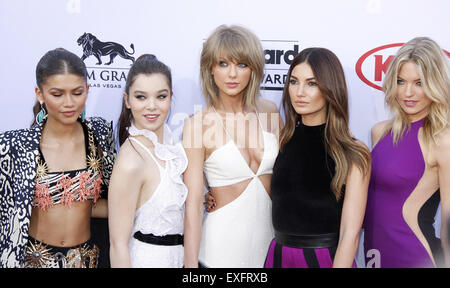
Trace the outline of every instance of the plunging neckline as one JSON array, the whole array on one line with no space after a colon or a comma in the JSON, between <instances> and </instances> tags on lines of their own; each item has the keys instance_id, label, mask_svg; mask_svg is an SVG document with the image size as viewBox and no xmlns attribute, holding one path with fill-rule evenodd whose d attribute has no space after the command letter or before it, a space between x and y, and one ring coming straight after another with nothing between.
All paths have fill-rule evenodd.
<instances>
[{"instance_id":1,"label":"plunging neckline","mask_svg":"<svg viewBox=\"0 0 450 288\"><path fill-rule=\"evenodd\" d=\"M255 173L251 168L250 165L245 159L240 150L237 146L235 141L234 140L229 134L223 124L222 119L213 106L214 111L220 118L220 123L226 134L230 139L227 143L216 149L213 152L212 151L208 157L205 161L206 162L219 150L227 146L232 142L232 143L234 147L237 151L240 156L239 158L243 161L244 164L251 173L254 176L259 175L260 171L261 168L266 155L266 141L265 137L266 137L265 133L267 133L272 134L272 133L265 131L262 127L259 117L258 113L255 108L255 113L258 119L259 127L260 127L263 134L263 150L262 157L258 166L258 168Z\"/></svg>"},{"instance_id":2,"label":"plunging neckline","mask_svg":"<svg viewBox=\"0 0 450 288\"><path fill-rule=\"evenodd\" d=\"M216 149L211 153L205 161L206 162L210 160L216 153L220 153L218 152L231 144L233 144L234 149L238 152L240 156L239 157L247 168L252 174L254 176L259 175L263 162L266 157L266 141L264 133L270 134L273 135L273 133L268 132L264 130L263 131L263 145L264 143L263 155L262 157L256 173L252 170L242 154L233 139L230 139L227 143Z\"/></svg>"}]
</instances>

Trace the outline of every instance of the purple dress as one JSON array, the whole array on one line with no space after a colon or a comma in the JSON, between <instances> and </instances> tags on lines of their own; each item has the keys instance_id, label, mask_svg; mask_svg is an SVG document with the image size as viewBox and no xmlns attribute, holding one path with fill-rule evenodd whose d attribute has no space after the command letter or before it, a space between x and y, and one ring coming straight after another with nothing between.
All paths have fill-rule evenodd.
<instances>
[{"instance_id":1,"label":"purple dress","mask_svg":"<svg viewBox=\"0 0 450 288\"><path fill-rule=\"evenodd\" d=\"M442 253L442 249L440 241L435 235L433 224L435 215L440 202L439 189L432 191L421 191L423 185L417 185L424 175L425 169L425 164L418 139L418 131L423 126L424 119L411 123L411 129L406 131L395 146L390 132L376 144L372 152L372 173L369 188L367 206L364 224L364 247L367 267L383 267L387 268L402 267L434 267L433 259L438 264ZM414 220L420 229L412 229L404 219L403 213L411 215L414 201L419 205L418 213ZM424 202L417 203L418 197L410 197L408 206L404 204L415 189L416 195L432 195ZM425 246L429 247L430 255Z\"/></svg>"}]
</instances>

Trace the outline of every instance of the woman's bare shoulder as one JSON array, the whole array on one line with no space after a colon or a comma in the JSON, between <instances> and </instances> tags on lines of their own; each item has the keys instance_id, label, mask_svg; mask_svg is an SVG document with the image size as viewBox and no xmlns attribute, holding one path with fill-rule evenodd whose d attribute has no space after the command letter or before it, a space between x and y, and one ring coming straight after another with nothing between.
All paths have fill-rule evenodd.
<instances>
[{"instance_id":1,"label":"woman's bare shoulder","mask_svg":"<svg viewBox=\"0 0 450 288\"><path fill-rule=\"evenodd\" d=\"M374 147L385 133L392 121L390 120L385 120L380 122L379 122L374 125L371 130L372 147Z\"/></svg>"},{"instance_id":2,"label":"woman's bare shoulder","mask_svg":"<svg viewBox=\"0 0 450 288\"><path fill-rule=\"evenodd\" d=\"M279 110L276 104L273 102L267 99L261 98L259 98L256 103L258 112L273 113L279 113Z\"/></svg>"},{"instance_id":3,"label":"woman's bare shoulder","mask_svg":"<svg viewBox=\"0 0 450 288\"><path fill-rule=\"evenodd\" d=\"M125 173L129 174L133 174L137 172L142 170L144 163L144 159L142 155L142 151L138 150L137 145L133 144L130 140L126 140L121 146L117 157L115 161L115 167Z\"/></svg>"},{"instance_id":4,"label":"woman's bare shoulder","mask_svg":"<svg viewBox=\"0 0 450 288\"><path fill-rule=\"evenodd\" d=\"M450 127L447 127L442 130L437 137L436 146L436 151L439 152L439 151L446 152L450 153Z\"/></svg>"}]
</instances>

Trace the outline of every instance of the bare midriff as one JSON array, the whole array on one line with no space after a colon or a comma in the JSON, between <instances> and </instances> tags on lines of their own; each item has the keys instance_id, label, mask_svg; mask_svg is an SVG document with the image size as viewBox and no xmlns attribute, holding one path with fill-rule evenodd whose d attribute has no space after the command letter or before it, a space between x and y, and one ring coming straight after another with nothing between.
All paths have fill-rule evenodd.
<instances>
[{"instance_id":1,"label":"bare midriff","mask_svg":"<svg viewBox=\"0 0 450 288\"><path fill-rule=\"evenodd\" d=\"M93 205L92 201L73 202L70 208L61 204L56 205L44 211L37 207L33 207L30 222L29 235L37 240L50 245L60 247L70 247L78 245L87 241L90 237L90 225L92 206Z\"/></svg>"},{"instance_id":2,"label":"bare midriff","mask_svg":"<svg viewBox=\"0 0 450 288\"><path fill-rule=\"evenodd\" d=\"M215 200L216 206L209 212L215 211L221 208L230 203L236 199L242 194L253 179L253 177L244 181L234 184L226 186L216 187L211 187L210 190L211 194ZM270 197L270 183L272 174L266 174L257 176L261 181L266 191Z\"/></svg>"}]
</instances>

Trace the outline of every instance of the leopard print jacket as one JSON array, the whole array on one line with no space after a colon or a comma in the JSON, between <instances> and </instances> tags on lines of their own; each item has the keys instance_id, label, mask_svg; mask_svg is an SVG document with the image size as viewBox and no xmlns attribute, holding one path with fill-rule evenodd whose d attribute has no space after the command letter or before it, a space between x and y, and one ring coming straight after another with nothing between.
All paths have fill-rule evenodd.
<instances>
[{"instance_id":1,"label":"leopard print jacket","mask_svg":"<svg viewBox=\"0 0 450 288\"><path fill-rule=\"evenodd\" d=\"M38 150L41 136L42 124L36 124L30 128L18 130L8 131L0 135L0 267L24 267L26 249L35 184ZM86 125L93 133L96 142L102 150L102 172L104 184L108 187L116 152L112 123L98 117L84 119Z\"/></svg>"}]
</instances>

